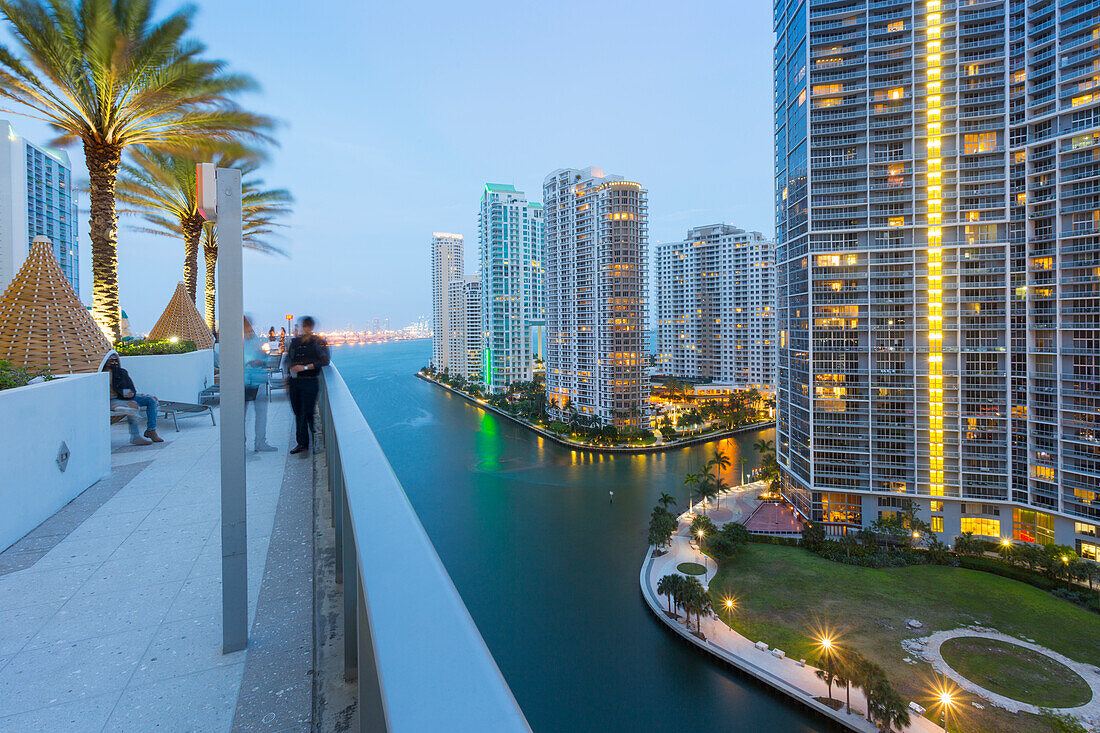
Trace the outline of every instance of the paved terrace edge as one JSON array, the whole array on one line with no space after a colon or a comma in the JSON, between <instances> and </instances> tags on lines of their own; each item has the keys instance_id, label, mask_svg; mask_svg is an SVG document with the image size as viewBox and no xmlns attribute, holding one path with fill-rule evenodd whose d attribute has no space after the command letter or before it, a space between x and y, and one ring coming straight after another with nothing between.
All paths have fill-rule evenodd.
<instances>
[{"instance_id":1,"label":"paved terrace edge","mask_svg":"<svg viewBox=\"0 0 1100 733\"><path fill-rule=\"evenodd\" d=\"M494 406L478 400L470 395L417 372L414 376L463 398L482 410L495 413L561 446L590 453L613 454L634 454L657 453L726 439L743 432L776 426L774 421L767 421L745 425L721 432L697 436L677 443L631 447L602 447L573 442L531 424Z\"/></svg>"},{"instance_id":2,"label":"paved terrace edge","mask_svg":"<svg viewBox=\"0 0 1100 733\"><path fill-rule=\"evenodd\" d=\"M652 545L646 553L640 572L640 591L652 613L658 617L667 627L681 638L738 670L753 677L794 700L821 716L849 730L865 733L866 729L863 725L857 724L848 716L828 707L801 689L757 666L748 660L702 640L690 633L667 617L657 598L653 594L649 580L654 560ZM859 722L863 723L863 717L858 717Z\"/></svg>"}]
</instances>

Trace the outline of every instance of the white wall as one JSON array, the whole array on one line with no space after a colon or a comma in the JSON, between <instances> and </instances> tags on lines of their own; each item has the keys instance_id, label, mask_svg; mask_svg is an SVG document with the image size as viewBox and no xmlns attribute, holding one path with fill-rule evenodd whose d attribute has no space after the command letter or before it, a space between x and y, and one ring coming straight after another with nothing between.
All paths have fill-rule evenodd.
<instances>
[{"instance_id":1,"label":"white wall","mask_svg":"<svg viewBox=\"0 0 1100 733\"><path fill-rule=\"evenodd\" d=\"M109 376L104 373L76 375L25 387L0 391L0 445L4 445L3 475L0 479L0 550L5 549L41 523L110 471ZM67 444L70 455L65 472L59 470L56 460L62 440Z\"/></svg>"},{"instance_id":2,"label":"white wall","mask_svg":"<svg viewBox=\"0 0 1100 733\"><path fill-rule=\"evenodd\" d=\"M213 384L213 350L199 350L183 354L144 356L125 356L120 359L123 368L127 370L139 393L152 395L161 400L191 403L197 402L199 392Z\"/></svg>"}]
</instances>

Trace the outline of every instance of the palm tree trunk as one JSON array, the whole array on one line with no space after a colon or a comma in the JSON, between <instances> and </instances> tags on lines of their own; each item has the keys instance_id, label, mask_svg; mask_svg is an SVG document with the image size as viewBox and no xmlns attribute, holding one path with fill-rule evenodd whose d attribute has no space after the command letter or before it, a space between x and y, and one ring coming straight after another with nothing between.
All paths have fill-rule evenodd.
<instances>
[{"instance_id":1,"label":"palm tree trunk","mask_svg":"<svg viewBox=\"0 0 1100 733\"><path fill-rule=\"evenodd\" d=\"M217 247L204 246L205 280L205 319L209 328L214 332L216 321L215 309L216 297L216 267L218 255Z\"/></svg>"},{"instance_id":2,"label":"palm tree trunk","mask_svg":"<svg viewBox=\"0 0 1100 733\"><path fill-rule=\"evenodd\" d=\"M183 279L189 296L194 304L196 302L198 261L198 253L203 227L203 218L197 217L181 217L180 223L184 242L184 254Z\"/></svg>"},{"instance_id":3,"label":"palm tree trunk","mask_svg":"<svg viewBox=\"0 0 1100 733\"><path fill-rule=\"evenodd\" d=\"M89 178L89 194L90 206L89 237L92 243L93 301L92 315L98 324L111 334L113 342L120 338L120 311L118 293L117 254L117 236L118 232L115 193L115 187L123 148L117 145L84 140L84 149Z\"/></svg>"}]
</instances>

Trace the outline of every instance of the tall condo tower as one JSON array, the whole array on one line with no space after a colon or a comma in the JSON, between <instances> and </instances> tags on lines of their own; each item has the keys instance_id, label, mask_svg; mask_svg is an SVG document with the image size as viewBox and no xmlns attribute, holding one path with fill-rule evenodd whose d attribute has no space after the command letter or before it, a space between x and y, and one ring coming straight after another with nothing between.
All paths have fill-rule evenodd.
<instances>
[{"instance_id":1,"label":"tall condo tower","mask_svg":"<svg viewBox=\"0 0 1100 733\"><path fill-rule=\"evenodd\" d=\"M683 241L659 243L656 249L656 302L658 335L657 372L686 379L708 379L735 387L773 391L775 387L776 339L775 334L776 293L774 259L774 242L758 232L748 232L727 223L692 228Z\"/></svg>"},{"instance_id":2,"label":"tall condo tower","mask_svg":"<svg viewBox=\"0 0 1100 733\"><path fill-rule=\"evenodd\" d=\"M79 275L76 196L72 184L71 167L68 155L62 150L37 145L18 135L8 120L0 120L0 128L7 133L0 150L0 274L0 293L7 287L26 259L34 237L41 235L50 239L64 275L79 296Z\"/></svg>"},{"instance_id":3,"label":"tall condo tower","mask_svg":"<svg viewBox=\"0 0 1100 733\"><path fill-rule=\"evenodd\" d=\"M448 360L450 375L459 374L469 380L482 381L483 375L482 288L477 275L468 275L459 280L454 280L449 283L450 294L449 299L452 310L449 319L450 331L447 342L449 351Z\"/></svg>"},{"instance_id":4,"label":"tall condo tower","mask_svg":"<svg viewBox=\"0 0 1100 733\"><path fill-rule=\"evenodd\" d=\"M933 530L948 543L963 531L994 540L1068 544L1086 556L1096 556L1100 521L1100 277L1100 31L1094 2L1079 0L1045 3L1005 0L967 4L942 1L776 0L775 5L776 200L779 249L779 418L777 443L784 494L802 513L840 532L868 524L912 501Z\"/></svg>"},{"instance_id":5,"label":"tall condo tower","mask_svg":"<svg viewBox=\"0 0 1100 733\"><path fill-rule=\"evenodd\" d=\"M545 246L542 204L527 201L524 193L516 190L512 185L487 183L481 198L479 216L480 273L483 291L484 379L487 389L493 392L503 391L512 382L532 380L535 349L533 330L545 326L545 303L544 262Z\"/></svg>"},{"instance_id":6,"label":"tall condo tower","mask_svg":"<svg viewBox=\"0 0 1100 733\"><path fill-rule=\"evenodd\" d=\"M432 313L433 346L432 365L437 371L452 370L451 357L452 352L451 341L454 328L451 322L458 307L458 303L452 303L451 281L463 279L464 259L464 241L462 235L436 232L432 234L431 247L433 308Z\"/></svg>"},{"instance_id":7,"label":"tall condo tower","mask_svg":"<svg viewBox=\"0 0 1100 733\"><path fill-rule=\"evenodd\" d=\"M647 193L639 183L604 174L600 168L558 169L544 180L546 239L547 342L546 347L547 396L554 414L565 418L571 411L598 417L603 424L630 431L648 425L645 409L648 393L646 336L648 329L646 308L648 236L647 221Z\"/></svg>"}]
</instances>

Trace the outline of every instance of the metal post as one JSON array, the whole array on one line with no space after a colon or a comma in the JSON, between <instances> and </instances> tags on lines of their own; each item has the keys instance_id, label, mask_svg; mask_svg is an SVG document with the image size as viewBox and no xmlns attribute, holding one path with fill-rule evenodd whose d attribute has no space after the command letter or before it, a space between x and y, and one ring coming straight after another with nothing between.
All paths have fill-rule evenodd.
<instances>
[{"instance_id":1,"label":"metal post","mask_svg":"<svg viewBox=\"0 0 1100 733\"><path fill-rule=\"evenodd\" d=\"M242 241L242 196L240 170L218 168L216 172L219 300L218 305L219 326L220 406L222 570L223 654L245 649L248 643L248 610L245 442Z\"/></svg>"}]
</instances>

